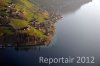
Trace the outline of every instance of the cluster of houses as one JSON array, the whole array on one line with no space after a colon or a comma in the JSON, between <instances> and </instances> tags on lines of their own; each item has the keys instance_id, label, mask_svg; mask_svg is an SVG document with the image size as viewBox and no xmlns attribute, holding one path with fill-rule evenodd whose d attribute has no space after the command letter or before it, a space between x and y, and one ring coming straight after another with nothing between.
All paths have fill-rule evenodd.
<instances>
[{"instance_id":1,"label":"cluster of houses","mask_svg":"<svg viewBox=\"0 0 100 66\"><path fill-rule=\"evenodd\" d=\"M24 14L25 13L21 10L17 10L16 7L16 5L12 3L13 4L10 4L7 8L6 12L9 13L10 18L11 17L16 17L21 19L25 19Z\"/></svg>"}]
</instances>

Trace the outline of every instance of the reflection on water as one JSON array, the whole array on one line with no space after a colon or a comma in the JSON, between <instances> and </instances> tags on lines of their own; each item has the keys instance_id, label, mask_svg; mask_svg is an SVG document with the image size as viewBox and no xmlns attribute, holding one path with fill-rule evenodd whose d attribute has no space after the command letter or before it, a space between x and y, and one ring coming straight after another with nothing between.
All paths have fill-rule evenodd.
<instances>
[{"instance_id":1,"label":"reflection on water","mask_svg":"<svg viewBox=\"0 0 100 66\"><path fill-rule=\"evenodd\" d=\"M94 56L95 58L95 64L64 64L52 64L52 66L56 66L54 65L61 66L99 66L100 64L100 51L99 53L100 47L100 16L100 1L98 0L93 0L93 1L86 4L84 4L86 5L80 4L84 6L81 6L83 7L77 6L80 7L77 11L72 13L63 15L63 19L59 20L59 21L56 25L56 31L54 39L52 43L56 43L52 47L40 48L40 50L36 50L34 51L35 48L27 51L15 51L14 48L8 48L0 50L1 54L3 54L1 59L0 60L4 60L3 64L4 63L6 62L6 64L16 66L48 66L48 64L38 64L38 60L39 56L50 57L66 57L70 56L74 57L79 56ZM70 1L76 2L75 0L67 0ZM81 0L84 1L86 0ZM56 42L55 40L56 38ZM79 1L80 3L80 0Z\"/></svg>"},{"instance_id":2,"label":"reflection on water","mask_svg":"<svg viewBox=\"0 0 100 66\"><path fill-rule=\"evenodd\" d=\"M97 62L96 64L99 64L100 60L99 62L100 58L99 57L100 53L99 51L100 49L100 17L99 19L100 15L100 1L98 0L93 0L93 1L87 4L86 4L80 8L80 9L73 13L68 15L64 15L64 18L57 24L57 28L58 40L59 44L62 44L63 42L63 46L60 45L58 45L62 47L62 50L61 51L67 50L67 54L69 51L70 55L74 55L76 56L78 55L85 56L95 56L96 61L95 59L96 63ZM97 65L92 65L95 66L99 66ZM66 38L67 39L65 39L62 38ZM64 39L63 40L62 40L60 39ZM64 54L66 53L61 53Z\"/></svg>"}]
</instances>

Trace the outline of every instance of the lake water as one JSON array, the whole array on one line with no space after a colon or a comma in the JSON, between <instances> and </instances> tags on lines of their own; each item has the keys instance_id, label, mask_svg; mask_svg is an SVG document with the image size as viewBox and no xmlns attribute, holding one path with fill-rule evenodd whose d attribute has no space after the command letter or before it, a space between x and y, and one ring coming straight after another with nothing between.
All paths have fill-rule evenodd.
<instances>
[{"instance_id":1,"label":"lake water","mask_svg":"<svg viewBox=\"0 0 100 66\"><path fill-rule=\"evenodd\" d=\"M29 49L24 50L22 49L18 50L14 48L10 48L0 49L0 63L3 64L5 65L3 66L9 66L7 65L14 66L48 66L48 64L39 64L39 57L41 56L49 58L53 58L66 57L70 56L73 57L82 56L89 57L94 56L95 58L95 63L93 64L85 64L87 63L82 64L78 64L74 63L70 64L52 64L51 66L83 66L100 66L100 17L100 0L94 0L83 4L77 8L70 12L67 12L63 14L63 18L58 21L58 23L56 23L56 31L53 39L51 44L48 46L44 47L40 47L40 49L33 48L28 50Z\"/></svg>"}]
</instances>

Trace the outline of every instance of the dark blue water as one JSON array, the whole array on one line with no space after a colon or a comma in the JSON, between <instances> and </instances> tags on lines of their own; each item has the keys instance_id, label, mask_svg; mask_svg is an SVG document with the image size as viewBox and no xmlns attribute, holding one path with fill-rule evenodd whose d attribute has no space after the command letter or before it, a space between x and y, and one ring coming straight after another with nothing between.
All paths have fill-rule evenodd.
<instances>
[{"instance_id":1,"label":"dark blue water","mask_svg":"<svg viewBox=\"0 0 100 66\"><path fill-rule=\"evenodd\" d=\"M95 63L93 64L85 64L87 63L81 64L74 63L70 64L60 64L62 63L56 64L51 64L50 66L81 66L99 66L100 64L100 17L100 0L94 0L91 2L89 2L81 6L81 7L74 11L73 12L64 14L62 19L57 22L59 23L56 23L56 31L51 44L48 46L43 46L39 48L40 47L34 48L36 47L27 49L20 48L20 49L12 47L11 49L11 47L3 49L0 49L0 64L1 64L4 66L49 66L48 64L43 64L39 63L39 57L41 56L49 58L53 58L66 57L70 56L73 57L82 56L89 57L94 56L95 60Z\"/></svg>"}]
</instances>

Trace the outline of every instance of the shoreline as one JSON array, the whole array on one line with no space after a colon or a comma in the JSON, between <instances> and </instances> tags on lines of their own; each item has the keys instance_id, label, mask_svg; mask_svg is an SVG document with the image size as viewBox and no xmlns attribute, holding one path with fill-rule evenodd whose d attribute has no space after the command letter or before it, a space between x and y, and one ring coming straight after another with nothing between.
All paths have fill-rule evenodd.
<instances>
[{"instance_id":1,"label":"shoreline","mask_svg":"<svg viewBox=\"0 0 100 66\"><path fill-rule=\"evenodd\" d=\"M25 34L20 34L20 35L16 37L15 33L14 35L10 35L0 36L0 47L3 47L1 48L6 47L15 47L20 46L18 47L31 46L38 46L45 45L49 45L52 40L53 35L55 31L55 24L58 20L62 18L63 17L58 16L60 17L55 17L52 21L55 21L53 22L49 21L51 22L48 22L52 24L48 27L52 27L50 28L48 28L50 32L47 32L46 36L48 36L44 39L39 38L32 36L27 36L23 37L24 35ZM18 35L18 34L17 33L17 35ZM14 44L16 45L13 45Z\"/></svg>"},{"instance_id":2,"label":"shoreline","mask_svg":"<svg viewBox=\"0 0 100 66\"><path fill-rule=\"evenodd\" d=\"M1 9L0 7L0 45L3 46L15 46L30 45L49 45L52 40L53 35L55 31L55 24L58 20L62 18L60 14L58 14L54 11L55 12L48 12L47 10L43 9L40 7L36 5L35 5L29 1L28 0L24 0L20 1L21 0L14 2L16 1L5 0L6 1L2 0L3 1L0 1L2 4L1 6L0 4Z\"/></svg>"}]
</instances>

